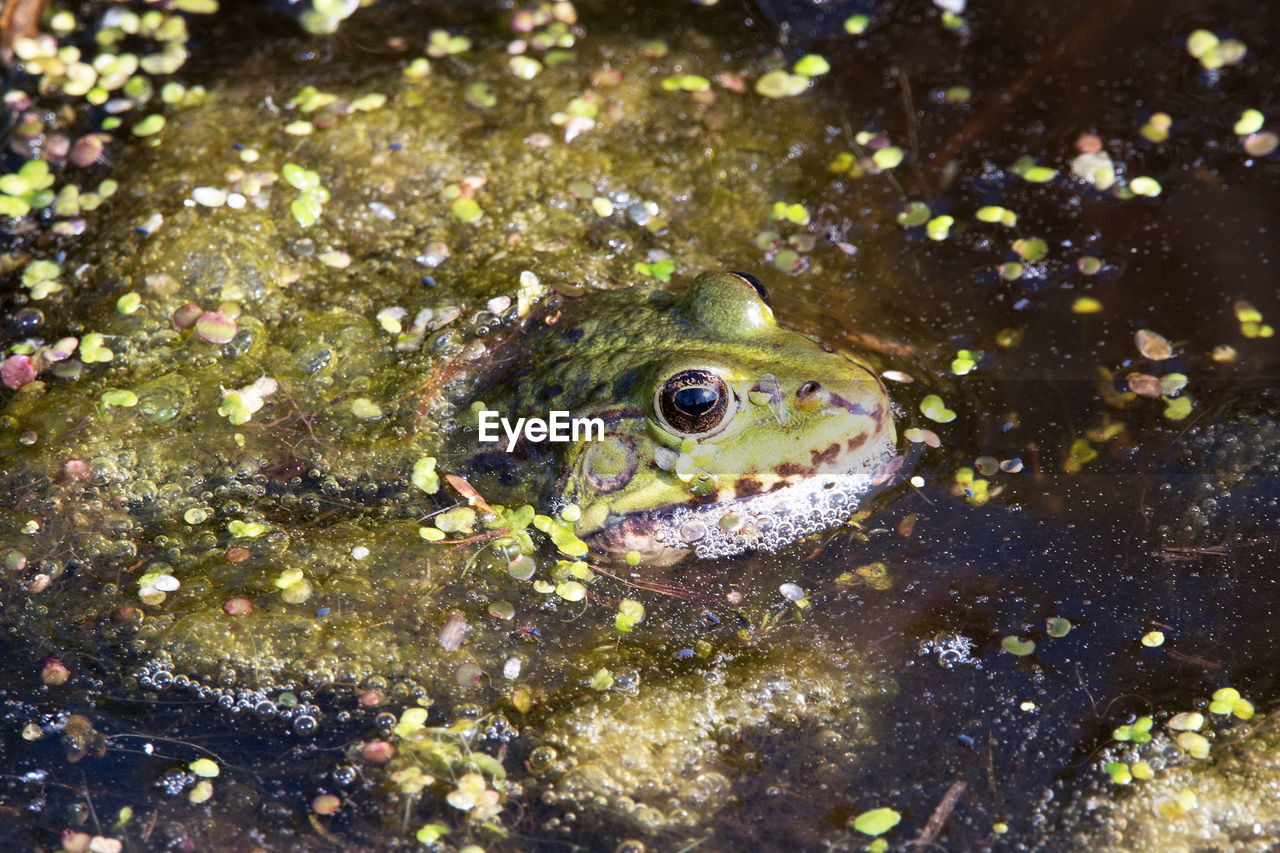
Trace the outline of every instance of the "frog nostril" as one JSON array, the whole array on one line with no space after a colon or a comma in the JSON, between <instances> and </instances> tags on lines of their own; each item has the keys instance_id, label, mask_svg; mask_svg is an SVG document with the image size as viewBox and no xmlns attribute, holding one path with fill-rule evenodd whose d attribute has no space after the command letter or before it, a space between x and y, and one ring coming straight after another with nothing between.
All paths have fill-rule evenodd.
<instances>
[{"instance_id":1,"label":"frog nostril","mask_svg":"<svg viewBox=\"0 0 1280 853\"><path fill-rule=\"evenodd\" d=\"M813 381L808 381L799 388L796 393L797 399L806 399L811 397L817 393L821 389L821 385L817 382Z\"/></svg>"}]
</instances>

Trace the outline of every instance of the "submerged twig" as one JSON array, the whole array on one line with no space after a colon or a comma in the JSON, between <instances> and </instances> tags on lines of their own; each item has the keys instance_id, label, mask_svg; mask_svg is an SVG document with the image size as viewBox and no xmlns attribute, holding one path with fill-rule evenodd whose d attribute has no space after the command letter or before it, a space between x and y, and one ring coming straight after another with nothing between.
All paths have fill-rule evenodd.
<instances>
[{"instance_id":1,"label":"submerged twig","mask_svg":"<svg viewBox=\"0 0 1280 853\"><path fill-rule=\"evenodd\" d=\"M943 825L967 787L967 783L962 780L957 779L950 786L933 812L925 826L913 841L908 842L906 846L926 846L932 843L939 833Z\"/></svg>"}]
</instances>

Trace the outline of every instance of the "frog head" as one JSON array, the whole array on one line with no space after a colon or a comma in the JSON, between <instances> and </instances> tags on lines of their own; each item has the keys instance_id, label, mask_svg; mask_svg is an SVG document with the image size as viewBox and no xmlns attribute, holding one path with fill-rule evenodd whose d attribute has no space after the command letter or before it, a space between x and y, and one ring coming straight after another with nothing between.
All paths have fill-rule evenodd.
<instances>
[{"instance_id":1,"label":"frog head","mask_svg":"<svg viewBox=\"0 0 1280 853\"><path fill-rule=\"evenodd\" d=\"M889 397L872 368L862 361L799 332L778 325L761 282L744 273L704 273L681 295L658 306L635 336L634 379L617 398L575 414L595 415L605 421L604 436L573 445L555 493L561 505L577 504L582 513L574 531L598 553L614 558L636 551L647 565L670 564L690 555L721 556L752 549L773 550L802 537L843 523L900 466Z\"/></svg>"}]
</instances>

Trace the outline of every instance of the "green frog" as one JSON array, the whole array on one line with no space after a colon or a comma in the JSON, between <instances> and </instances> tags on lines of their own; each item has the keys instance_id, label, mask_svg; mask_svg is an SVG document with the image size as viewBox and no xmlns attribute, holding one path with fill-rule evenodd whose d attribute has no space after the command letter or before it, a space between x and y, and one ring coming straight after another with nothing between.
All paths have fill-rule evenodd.
<instances>
[{"instance_id":1,"label":"green frog","mask_svg":"<svg viewBox=\"0 0 1280 853\"><path fill-rule=\"evenodd\" d=\"M489 429L474 436L494 440L496 418L506 419L504 438L483 455L475 473L500 470L508 486L488 485L497 493L528 487L539 471L554 509L573 506L574 532L603 557L629 556L648 565L669 565L691 555L720 558L750 549L774 550L807 535L842 523L865 498L888 482L900 466L890 400L875 372L866 362L777 323L765 288L756 277L741 272L706 272L677 295L647 288L613 291L556 305L553 323L522 348L520 361L490 388L489 398L501 401L482 415ZM583 429L564 428L564 441L549 441L550 430L520 431L510 425L550 420L553 413Z\"/></svg>"}]
</instances>

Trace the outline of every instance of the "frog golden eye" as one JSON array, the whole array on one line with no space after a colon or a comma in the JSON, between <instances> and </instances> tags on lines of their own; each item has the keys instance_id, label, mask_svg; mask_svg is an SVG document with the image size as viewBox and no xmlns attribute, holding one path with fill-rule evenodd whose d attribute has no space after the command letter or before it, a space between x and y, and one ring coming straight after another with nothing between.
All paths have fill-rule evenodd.
<instances>
[{"instance_id":1,"label":"frog golden eye","mask_svg":"<svg viewBox=\"0 0 1280 853\"><path fill-rule=\"evenodd\" d=\"M655 396L655 409L659 422L671 432L682 437L703 437L719 431L727 423L736 407L733 394L724 379L711 370L693 368L681 371L668 378L659 388Z\"/></svg>"}]
</instances>

